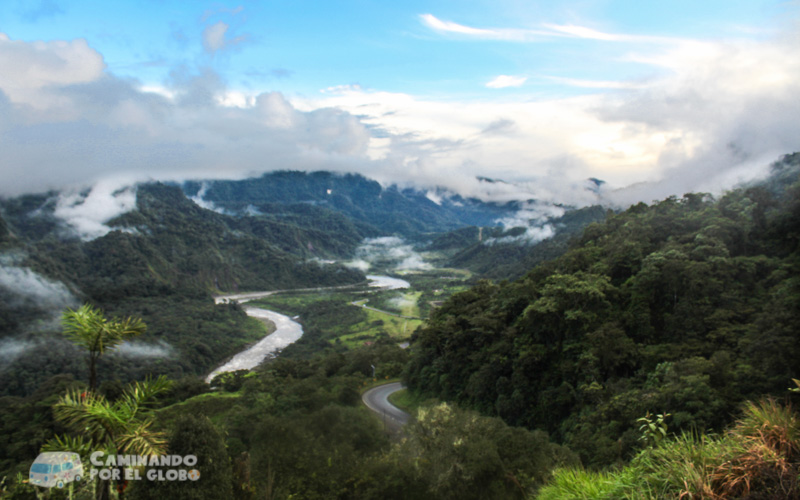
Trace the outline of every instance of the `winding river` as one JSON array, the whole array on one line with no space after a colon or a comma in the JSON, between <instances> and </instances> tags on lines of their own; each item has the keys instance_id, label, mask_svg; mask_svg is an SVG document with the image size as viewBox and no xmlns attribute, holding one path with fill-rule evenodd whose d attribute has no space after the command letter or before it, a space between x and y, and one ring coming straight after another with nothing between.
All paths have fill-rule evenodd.
<instances>
[{"instance_id":1,"label":"winding river","mask_svg":"<svg viewBox=\"0 0 800 500\"><path fill-rule=\"evenodd\" d=\"M275 331L247 349L236 354L227 362L210 373L205 379L208 384L217 374L239 370L249 370L255 368L269 356L300 339L303 333L302 325L294 321L289 317L270 310L245 305L244 309L247 315L258 319L270 321L275 324ZM370 287L386 289L398 289L409 288L410 284L404 280L387 276L367 275ZM243 303L271 295L280 291L270 291L235 294L231 294L215 297L215 303L222 303L234 300ZM304 289L302 290L324 290L337 289L346 287L332 287L328 288Z\"/></svg>"}]
</instances>

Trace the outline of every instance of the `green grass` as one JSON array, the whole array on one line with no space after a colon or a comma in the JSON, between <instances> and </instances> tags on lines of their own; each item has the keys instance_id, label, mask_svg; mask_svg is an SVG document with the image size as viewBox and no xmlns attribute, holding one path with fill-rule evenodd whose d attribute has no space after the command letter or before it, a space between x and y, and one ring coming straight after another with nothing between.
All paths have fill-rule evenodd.
<instances>
[{"instance_id":1,"label":"green grass","mask_svg":"<svg viewBox=\"0 0 800 500\"><path fill-rule=\"evenodd\" d=\"M401 390L391 394L388 398L393 405L405 411L410 414L415 415L420 406L426 406L431 403L431 399L424 398L417 394L411 392L406 389Z\"/></svg>"},{"instance_id":2,"label":"green grass","mask_svg":"<svg viewBox=\"0 0 800 500\"><path fill-rule=\"evenodd\" d=\"M401 307L401 315L411 317L419 317L420 312L418 302L420 298L424 293L420 291L418 292L412 292L404 293L402 297L408 304Z\"/></svg>"},{"instance_id":3,"label":"green grass","mask_svg":"<svg viewBox=\"0 0 800 500\"><path fill-rule=\"evenodd\" d=\"M373 324L378 321L384 322L379 328L380 331L384 331L391 337L399 339L406 339L413 333L415 329L424 322L420 320L410 320L397 317L392 315L367 309L368 323Z\"/></svg>"},{"instance_id":4,"label":"green grass","mask_svg":"<svg viewBox=\"0 0 800 500\"><path fill-rule=\"evenodd\" d=\"M617 489L613 475L597 472L569 468L557 470L548 485L541 490L535 498L539 500L570 500L574 499L589 500L611 499L618 498L613 496Z\"/></svg>"}]
</instances>

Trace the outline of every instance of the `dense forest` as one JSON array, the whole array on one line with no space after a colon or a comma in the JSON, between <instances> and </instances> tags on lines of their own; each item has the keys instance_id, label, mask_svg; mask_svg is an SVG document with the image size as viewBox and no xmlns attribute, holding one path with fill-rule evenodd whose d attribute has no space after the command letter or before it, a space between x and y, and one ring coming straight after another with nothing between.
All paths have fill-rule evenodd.
<instances>
[{"instance_id":1,"label":"dense forest","mask_svg":"<svg viewBox=\"0 0 800 500\"><path fill-rule=\"evenodd\" d=\"M515 212L520 208L519 202L495 203L463 198L458 195L450 194L437 203L427 197L427 192L390 186L384 188L377 182L356 174L340 175L328 172L279 171L265 174L259 178L236 181L223 180L185 183L183 188L189 196L197 197L235 213L241 213L254 210L265 214L290 212L315 207L321 211L343 214L356 223L409 237L457 229L466 226L494 226L497 219Z\"/></svg>"},{"instance_id":2,"label":"dense forest","mask_svg":"<svg viewBox=\"0 0 800 500\"><path fill-rule=\"evenodd\" d=\"M501 418L508 423L548 431L556 440L579 454L585 466L600 467L626 461L639 446L636 420L648 413L671 413L670 429L701 432L721 431L731 421L743 400L767 394L784 395L792 377L798 377L800 306L800 282L798 278L800 225L800 155L794 154L773 165L771 178L762 183L729 192L717 199L702 193L669 198L651 205L638 204L599 223L590 225L563 256L535 267L520 280L498 284L486 281L456 296L432 313L426 326L417 333L404 379L411 389Z\"/></svg>"},{"instance_id":3,"label":"dense forest","mask_svg":"<svg viewBox=\"0 0 800 500\"><path fill-rule=\"evenodd\" d=\"M107 223L113 230L88 242L76 237L53 213L55 195L30 195L3 201L2 208L9 230L2 253L3 281L0 291L0 338L7 337L9 346L23 350L0 370L0 394L27 395L53 374L80 375L82 362L75 349L58 335L60 310L88 301L104 309L110 316L139 316L148 324L148 332L139 339L145 346L132 356L114 356L100 361L113 367L117 378L126 382L153 372L178 377L187 374L202 374L265 334L263 324L247 317L239 306L216 307L211 294L226 291L326 286L364 282L363 273L337 264L321 264L318 258L350 255L364 237L373 235L374 228L364 233L344 216L329 211L324 217L307 217L296 223L269 217L234 217L201 208L187 198L178 187L150 183L137 187L137 208Z\"/></svg>"},{"instance_id":4,"label":"dense forest","mask_svg":"<svg viewBox=\"0 0 800 500\"><path fill-rule=\"evenodd\" d=\"M413 238L441 262L473 271L442 270L406 276L426 303L416 309L426 317L406 350L365 309L351 305L356 299L389 309L396 296L377 297L352 289L315 295L285 294L262 299L265 306L293 315L303 312L304 338L256 370L221 374L209 386L200 377L229 355L268 332L265 325L248 317L237 303L215 305L211 294L220 290L268 289L363 283L363 273L321 259L349 258L363 239L390 233L374 224L394 200L402 206L417 195L396 190L381 197L355 196L361 205L324 201L328 189L374 189L367 180L332 176L283 173L285 183L236 183L139 186L136 209L108 223L114 230L89 242L65 235L66 228L52 214L53 194L3 200L0 241L7 276L37 277L45 290L63 292L64 302L27 299L1 288L0 326L5 340L30 349L0 369L0 496L24 500L42 494L24 482L31 461L42 450L67 443L81 453L99 447L122 449L126 435L163 437L162 454L197 454L200 482L117 481L111 498L359 499L788 498L800 497L800 427L787 390L799 373L800 153L776 162L768 179L713 197L702 192L634 206L618 213L592 206L551 220L556 236L537 244L483 243L521 234L525 229L462 227L442 211L429 227L415 226ZM129 357L111 353L98 360L98 390L87 396L85 351L60 336L57 318L43 316L42 304L73 307L82 302L96 304L112 317L135 315L148 326L141 340L163 356ZM406 408L415 416L399 435L392 434L361 403L361 392L376 384L401 378L407 385ZM71 403L98 409L115 424L98 430L63 412ZM201 208L186 197L201 194L235 215ZM350 336L351 327L365 324L377 332L367 343ZM93 482L76 485L74 498L95 498ZM296 192L280 187L299 175L305 179ZM458 293L438 301L443 279ZM66 490L51 489L49 498L69 498Z\"/></svg>"}]
</instances>

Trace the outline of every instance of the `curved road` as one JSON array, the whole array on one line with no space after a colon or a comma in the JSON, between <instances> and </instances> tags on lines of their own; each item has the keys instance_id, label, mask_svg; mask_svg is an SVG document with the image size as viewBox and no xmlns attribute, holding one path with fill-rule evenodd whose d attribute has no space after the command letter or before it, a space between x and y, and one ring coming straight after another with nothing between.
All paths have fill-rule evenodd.
<instances>
[{"instance_id":1,"label":"curved road","mask_svg":"<svg viewBox=\"0 0 800 500\"><path fill-rule=\"evenodd\" d=\"M389 395L404 388L400 382L395 382L374 387L363 393L362 398L363 403L380 418L383 420L385 429L392 432L397 432L407 423L410 417L407 413L391 404L388 400Z\"/></svg>"}]
</instances>

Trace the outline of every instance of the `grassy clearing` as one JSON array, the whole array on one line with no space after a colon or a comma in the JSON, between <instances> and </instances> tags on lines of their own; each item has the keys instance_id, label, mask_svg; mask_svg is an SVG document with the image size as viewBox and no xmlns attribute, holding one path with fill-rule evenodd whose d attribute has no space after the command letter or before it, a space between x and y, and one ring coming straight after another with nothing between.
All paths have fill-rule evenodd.
<instances>
[{"instance_id":1,"label":"grassy clearing","mask_svg":"<svg viewBox=\"0 0 800 500\"><path fill-rule=\"evenodd\" d=\"M366 309L369 323L375 328L386 333L393 338L400 339L406 339L413 333L415 329L423 323L421 320L410 320L402 318L385 313L372 310Z\"/></svg>"}]
</instances>

